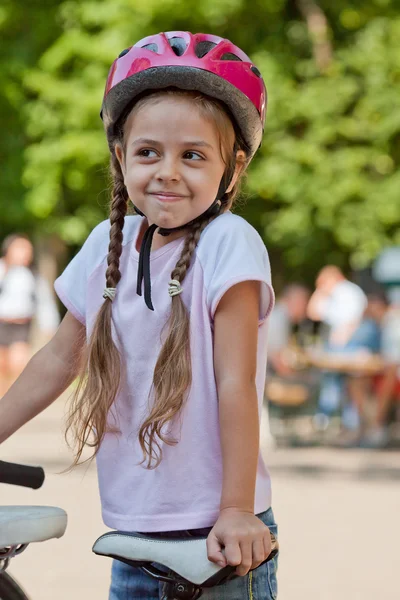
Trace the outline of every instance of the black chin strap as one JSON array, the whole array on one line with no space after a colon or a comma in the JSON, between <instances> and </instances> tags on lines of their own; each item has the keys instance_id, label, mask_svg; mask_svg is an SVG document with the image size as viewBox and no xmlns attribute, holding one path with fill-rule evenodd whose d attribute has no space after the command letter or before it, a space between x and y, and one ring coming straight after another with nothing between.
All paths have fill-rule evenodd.
<instances>
[{"instance_id":1,"label":"black chin strap","mask_svg":"<svg viewBox=\"0 0 400 600\"><path fill-rule=\"evenodd\" d=\"M138 271L137 280L137 294L142 297L142 285L144 282L144 297L146 305L150 310L154 311L151 295L150 256L153 238L158 226L154 223L146 231L143 237L140 250ZM159 228L158 233L163 236L168 236L172 233L182 230L219 213L221 206L221 200L225 194L234 173L234 166L231 166L226 174L222 177L216 198L211 206L203 213L198 217L188 223L178 227L169 229L163 228ZM146 217L135 205L134 207L136 212L142 216Z\"/></svg>"},{"instance_id":2,"label":"black chin strap","mask_svg":"<svg viewBox=\"0 0 400 600\"><path fill-rule=\"evenodd\" d=\"M142 294L142 282L144 279L144 296L146 305L150 310L154 311L151 296L151 288L150 265L150 257L152 242L157 225L153 224L146 231L143 238L140 251L137 281L137 294L141 296Z\"/></svg>"}]
</instances>

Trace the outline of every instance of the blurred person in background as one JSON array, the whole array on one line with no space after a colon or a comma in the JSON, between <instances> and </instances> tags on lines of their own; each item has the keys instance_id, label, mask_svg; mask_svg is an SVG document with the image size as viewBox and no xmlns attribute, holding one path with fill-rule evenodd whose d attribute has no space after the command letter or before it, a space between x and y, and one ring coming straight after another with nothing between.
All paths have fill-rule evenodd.
<instances>
[{"instance_id":1,"label":"blurred person in background","mask_svg":"<svg viewBox=\"0 0 400 600\"><path fill-rule=\"evenodd\" d=\"M5 239L1 247L2 255L0 259L0 395L4 394L26 365L30 356L30 348L29 344L32 323L34 318L37 320L38 328L47 335L53 335L59 323L59 316L55 301L50 287L45 280L36 273L33 267L34 252L32 244L26 235L19 234L12 234Z\"/></svg>"},{"instance_id":2,"label":"blurred person in background","mask_svg":"<svg viewBox=\"0 0 400 600\"><path fill-rule=\"evenodd\" d=\"M350 394L359 409L361 416L365 411L365 406L372 387L376 400L376 408L373 422L371 427L361 442L361 446L374 447L380 447L386 445L388 441L388 422L389 412L395 392L397 377L397 370L400 363L400 320L396 325L396 308L390 305L387 295L382 291L375 291L368 294L368 305L366 313L366 317L374 321L379 328L379 351L382 361L381 374L374 378L370 377L364 377L350 378L349 383ZM397 344L395 341L398 336Z\"/></svg>"},{"instance_id":3,"label":"blurred person in background","mask_svg":"<svg viewBox=\"0 0 400 600\"><path fill-rule=\"evenodd\" d=\"M373 311L374 317L381 326L381 356L383 363L382 373L377 380L375 389L376 403L376 409L371 427L361 442L363 447L376 448L385 447L389 441L389 422L391 409L394 403L399 399L400 385L400 287L389 292L389 303L376 295L370 302L370 311Z\"/></svg>"},{"instance_id":4,"label":"blurred person in background","mask_svg":"<svg viewBox=\"0 0 400 600\"><path fill-rule=\"evenodd\" d=\"M321 270L316 279L316 289L311 297L307 310L308 317L312 320L321 322L328 327L324 351L328 355L356 349L360 344L349 344L362 321L367 304L366 296L360 287L348 280L337 266L329 265ZM344 376L337 372L330 372L328 368L324 373L322 380L317 413L314 418L314 426L319 431L326 431L331 422L331 418L342 406L342 425L345 430L358 431L360 424L358 410L352 402L344 403L346 393Z\"/></svg>"},{"instance_id":5,"label":"blurred person in background","mask_svg":"<svg viewBox=\"0 0 400 600\"><path fill-rule=\"evenodd\" d=\"M384 327L384 321L389 309L389 302L384 290L376 289L367 294L367 307L362 321L350 339L344 350L343 356L346 362L346 372L342 374L345 378L345 395L352 406L352 410L357 416L359 427L355 429L352 435L342 438L342 442L351 446L363 444L363 432L368 425L366 417L366 405L370 397L376 395L376 389L377 379L383 368L383 364L381 356L382 342L382 331Z\"/></svg>"},{"instance_id":6,"label":"blurred person in background","mask_svg":"<svg viewBox=\"0 0 400 600\"><path fill-rule=\"evenodd\" d=\"M275 406L279 407L279 417L273 425L276 434L278 426L281 433L286 432L288 414L292 414L292 409L302 405L309 400L317 388L319 376L313 369L306 368L302 359L302 350L309 343L309 339L312 332L312 324L307 318L307 308L310 296L310 291L306 286L299 284L292 284L285 287L270 316L268 342L268 362L264 404L265 412L268 413L267 407L269 401Z\"/></svg>"},{"instance_id":7,"label":"blurred person in background","mask_svg":"<svg viewBox=\"0 0 400 600\"><path fill-rule=\"evenodd\" d=\"M310 296L310 292L308 288L300 284L292 284L285 287L270 316L268 344L268 364L269 370L272 374L284 377L290 376L295 373L288 357L288 351L295 332L301 337L302 327L307 318L307 308Z\"/></svg>"},{"instance_id":8,"label":"blurred person in background","mask_svg":"<svg viewBox=\"0 0 400 600\"><path fill-rule=\"evenodd\" d=\"M389 441L389 431L388 426L392 405L400 399L400 246L393 246L383 250L377 258L372 269L373 278L385 288L389 301L389 307L377 314L381 321L382 326L381 339L381 354L384 366L382 375L378 383L376 391L377 403L377 409L372 426L362 442L365 447L385 447Z\"/></svg>"},{"instance_id":9,"label":"blurred person in background","mask_svg":"<svg viewBox=\"0 0 400 600\"><path fill-rule=\"evenodd\" d=\"M382 324L382 340L381 351L384 364L384 372L377 391L377 410L374 424L365 440L367 444L373 447L378 447L385 446L388 441L388 429L387 427L390 414L390 410L394 401L399 400L400 392L400 287L389 292L390 306L384 317Z\"/></svg>"},{"instance_id":10,"label":"blurred person in background","mask_svg":"<svg viewBox=\"0 0 400 600\"><path fill-rule=\"evenodd\" d=\"M337 266L330 265L323 268L318 275L316 281L316 290L312 295L307 310L308 317L314 321L324 322L328 327L328 340L329 346L336 349L345 347L360 323L367 305L367 299L365 294L359 286L348 280Z\"/></svg>"}]
</instances>

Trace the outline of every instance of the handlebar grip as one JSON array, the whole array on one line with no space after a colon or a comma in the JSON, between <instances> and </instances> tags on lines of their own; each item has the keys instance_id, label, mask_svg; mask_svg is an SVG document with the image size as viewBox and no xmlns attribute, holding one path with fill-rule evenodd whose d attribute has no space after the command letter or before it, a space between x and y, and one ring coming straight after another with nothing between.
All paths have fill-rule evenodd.
<instances>
[{"instance_id":1,"label":"handlebar grip","mask_svg":"<svg viewBox=\"0 0 400 600\"><path fill-rule=\"evenodd\" d=\"M0 483L3 483L36 489L40 488L44 481L45 476L44 471L41 467L36 467L1 461L0 462Z\"/></svg>"}]
</instances>

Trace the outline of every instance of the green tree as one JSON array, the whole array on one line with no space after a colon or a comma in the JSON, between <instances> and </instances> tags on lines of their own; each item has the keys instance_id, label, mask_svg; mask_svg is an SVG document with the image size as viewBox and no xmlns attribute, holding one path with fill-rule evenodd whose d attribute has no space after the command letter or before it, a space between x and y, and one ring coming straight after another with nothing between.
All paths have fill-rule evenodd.
<instances>
[{"instance_id":1,"label":"green tree","mask_svg":"<svg viewBox=\"0 0 400 600\"><path fill-rule=\"evenodd\" d=\"M23 200L27 190L22 181L22 175L25 167L24 150L29 141L23 109L27 101L31 99L29 93L23 86L24 75L28 70L33 68L41 55L55 40L61 32L56 19L59 6L58 0L32 0L25 5L8 0L1 0L0 5L0 70L1 76L0 99L0 159L1 165L0 184L1 188L0 201L1 216L0 233L2 237L10 231L18 229L34 232L35 224L31 213L27 212ZM51 21L53 27L48 27Z\"/></svg>"},{"instance_id":2,"label":"green tree","mask_svg":"<svg viewBox=\"0 0 400 600\"><path fill-rule=\"evenodd\" d=\"M319 267L330 261L357 268L368 264L385 244L400 243L398 208L400 117L398 86L400 78L400 55L397 48L400 35L400 4L398 0L339 0L335 3L322 0L205 0L200 3L193 0L80 0L66 0L43 16L52 35L42 35L41 44L35 46L37 63L26 60L19 73L21 101L13 114L19 119L9 130L27 139L22 181L27 191L12 222L31 222L38 231L59 236L69 244L79 245L93 226L106 215L108 195L106 140L98 116L108 67L119 51L148 34L164 30L210 31L233 40L250 54L263 73L269 92L267 126L263 146L251 166L246 193L249 202L241 211L261 233L271 253L277 282L294 278L311 279ZM22 193L16 176L15 188L9 188L12 196ZM22 44L23 31L13 32ZM15 160L16 149L11 148L10 162ZM27 48L34 43L27 38Z\"/></svg>"}]
</instances>

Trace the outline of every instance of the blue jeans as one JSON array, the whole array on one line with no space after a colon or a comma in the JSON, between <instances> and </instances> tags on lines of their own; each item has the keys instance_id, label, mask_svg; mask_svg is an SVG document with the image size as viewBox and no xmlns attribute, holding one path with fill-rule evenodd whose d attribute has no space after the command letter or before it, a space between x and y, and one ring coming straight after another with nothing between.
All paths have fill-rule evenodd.
<instances>
[{"instance_id":1,"label":"blue jeans","mask_svg":"<svg viewBox=\"0 0 400 600\"><path fill-rule=\"evenodd\" d=\"M346 376L339 373L324 373L322 379L319 399L318 412L330 417L341 410L342 414L341 417L343 428L354 431L358 429L360 425L360 419L357 407L350 400L347 396L346 385Z\"/></svg>"},{"instance_id":2,"label":"blue jeans","mask_svg":"<svg viewBox=\"0 0 400 600\"><path fill-rule=\"evenodd\" d=\"M275 600L277 596L277 556L271 561L264 564L244 577L236 577L221 586L205 589L201 598L205 600ZM160 600L162 596L163 584L159 583L143 573L138 569L129 566L114 559L112 567L112 575L109 600ZM276 537L277 535L277 528L271 508L258 516L269 528ZM207 535L211 528L204 530L193 530L182 533L182 537L191 537L195 535Z\"/></svg>"},{"instance_id":3,"label":"blue jeans","mask_svg":"<svg viewBox=\"0 0 400 600\"><path fill-rule=\"evenodd\" d=\"M319 400L318 411L323 414L329 417L342 410L342 423L345 428L349 430L357 430L360 425L360 418L357 407L347 398L346 385L347 376L345 374L330 372L324 372L322 379ZM361 349L368 350L372 353L378 353L380 348L380 329L376 322L366 318L361 323L345 346L337 346L330 344L325 345L325 351L329 353L335 353L348 354L351 358L351 354Z\"/></svg>"}]
</instances>

